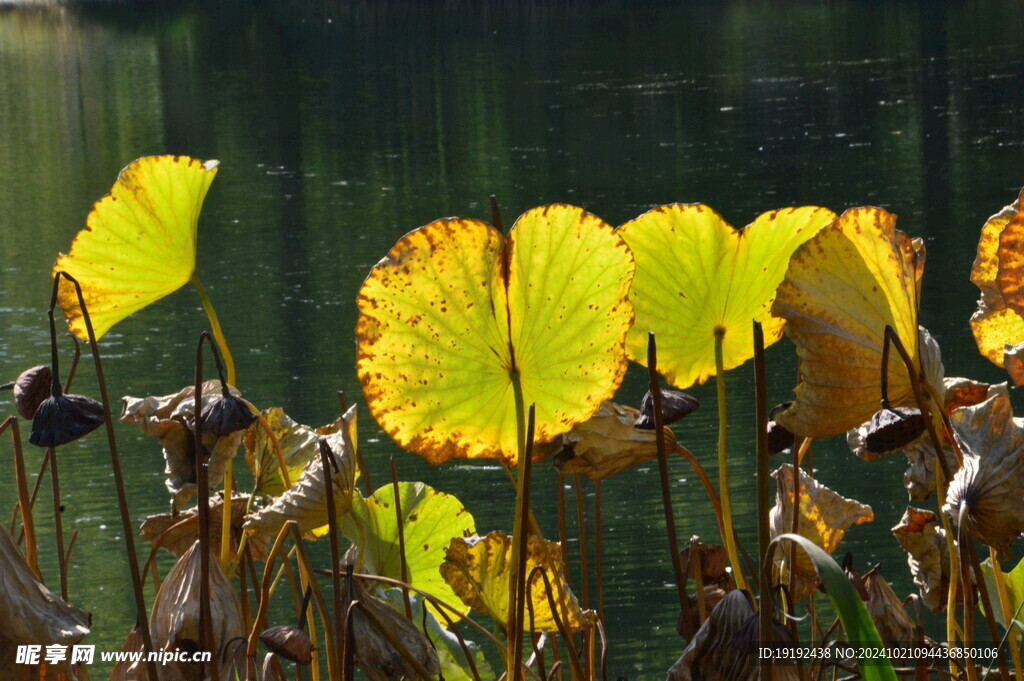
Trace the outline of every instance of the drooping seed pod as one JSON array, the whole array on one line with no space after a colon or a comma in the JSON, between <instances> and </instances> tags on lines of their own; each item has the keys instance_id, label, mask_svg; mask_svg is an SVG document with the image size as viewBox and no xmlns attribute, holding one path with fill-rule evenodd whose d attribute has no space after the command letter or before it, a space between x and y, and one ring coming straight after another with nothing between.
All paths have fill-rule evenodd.
<instances>
[{"instance_id":1,"label":"drooping seed pod","mask_svg":"<svg viewBox=\"0 0 1024 681\"><path fill-rule=\"evenodd\" d=\"M259 414L252 411L246 403L241 398L229 393L226 385L224 385L222 397L213 400L204 407L201 412L202 422L202 431L221 437L243 430L258 419Z\"/></svg>"},{"instance_id":2,"label":"drooping seed pod","mask_svg":"<svg viewBox=\"0 0 1024 681\"><path fill-rule=\"evenodd\" d=\"M305 631L293 625L279 625L264 630L259 637L261 642L272 652L290 661L302 664L310 664L312 660L312 655L314 648L309 636Z\"/></svg>"},{"instance_id":3,"label":"drooping seed pod","mask_svg":"<svg viewBox=\"0 0 1024 681\"><path fill-rule=\"evenodd\" d=\"M32 420L40 404L51 394L52 374L49 366L39 365L26 370L21 373L15 381L0 387L0 389L12 389L18 414L25 419Z\"/></svg>"},{"instance_id":4,"label":"drooping seed pod","mask_svg":"<svg viewBox=\"0 0 1024 681\"><path fill-rule=\"evenodd\" d=\"M669 425L687 416L697 410L701 404L696 398L683 392L671 390L661 390L661 405L663 421L663 425ZM634 424L635 428L645 430L655 430L654 403L650 389L642 398L639 416Z\"/></svg>"},{"instance_id":5,"label":"drooping seed pod","mask_svg":"<svg viewBox=\"0 0 1024 681\"><path fill-rule=\"evenodd\" d=\"M84 395L72 394L57 394L49 397L41 402L35 412L29 439L32 444L42 447L56 447L78 439L99 427L105 420L103 405L99 402Z\"/></svg>"},{"instance_id":6,"label":"drooping seed pod","mask_svg":"<svg viewBox=\"0 0 1024 681\"><path fill-rule=\"evenodd\" d=\"M884 408L876 412L872 418L865 440L865 447L869 452L878 454L900 450L921 435L928 425L919 409L907 407L897 407L895 408Z\"/></svg>"}]
</instances>

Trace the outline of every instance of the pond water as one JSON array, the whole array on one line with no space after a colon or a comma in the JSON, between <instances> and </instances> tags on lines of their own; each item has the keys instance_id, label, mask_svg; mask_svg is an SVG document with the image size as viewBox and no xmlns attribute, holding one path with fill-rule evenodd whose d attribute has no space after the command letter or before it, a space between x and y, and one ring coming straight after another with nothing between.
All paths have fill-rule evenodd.
<instances>
[{"instance_id":1,"label":"pond water","mask_svg":"<svg viewBox=\"0 0 1024 681\"><path fill-rule=\"evenodd\" d=\"M407 231L442 215L489 218L488 195L496 194L508 221L527 208L551 202L576 203L617 225L660 203L704 201L738 226L775 207L816 203L834 209L875 204L899 214L899 227L928 243L921 320L943 345L946 373L1000 382L1005 375L978 355L967 324L978 294L967 278L984 218L1012 200L1024 179L1024 11L1012 2L653 3L638 11L626 3L314 2L182 3L172 11L103 4L50 9L0 8L0 378L49 360L46 318L52 262L83 225L89 205L108 190L122 165L143 154L174 153L222 160L200 222L199 272L217 308L236 359L241 390L258 406L282 405L298 421L318 425L336 417L338 389L357 402L363 397L354 371L355 295L367 271ZM628 471L605 484L603 504L610 677L659 678L682 650L654 465ZM71 601L93 613L95 644L116 649L134 618L108 459L101 436L62 449L64 531L79 534L72 558ZM101 343L114 396L171 393L190 382L196 337L206 324L196 297L185 289L115 327ZM841 550L852 551L861 570L879 561L901 596L912 588L902 553L888 531L904 512L901 459L862 463L837 439L815 444L816 473L828 486L873 506L876 520L849 532ZM482 531L511 530L513 493L500 470L488 464L431 466L393 446L364 410L359 430L373 479L382 483L393 455L403 479L418 479L461 496ZM754 547L752 369L749 363L728 374L733 494L740 535ZM132 512L138 518L167 510L159 447L119 424ZM684 462L670 463L680 535L718 539L710 506ZM715 474L714 390L702 385L693 390L705 407L675 431ZM788 398L795 373L792 345L784 339L768 351L772 404ZM556 478L545 464L537 474L534 502L542 524L554 531ZM644 388L644 373L633 367L618 399L635 404ZM51 531L43 531L44 575L56 585ZM16 500L12 475L0 475L0 499L6 508ZM50 503L40 503L37 523L52 528ZM95 382L82 370L77 388L95 395ZM594 489L583 489L591 515Z\"/></svg>"}]
</instances>

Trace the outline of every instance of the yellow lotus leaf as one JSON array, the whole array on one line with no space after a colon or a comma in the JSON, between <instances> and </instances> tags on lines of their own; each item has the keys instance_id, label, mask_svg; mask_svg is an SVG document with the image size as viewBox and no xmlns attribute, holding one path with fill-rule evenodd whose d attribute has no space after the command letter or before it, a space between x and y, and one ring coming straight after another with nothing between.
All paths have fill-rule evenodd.
<instances>
[{"instance_id":1,"label":"yellow lotus leaf","mask_svg":"<svg viewBox=\"0 0 1024 681\"><path fill-rule=\"evenodd\" d=\"M547 442L592 415L620 384L627 365L623 342L633 317L627 294L635 265L628 248L610 226L582 209L565 205L553 205L530 210L519 218L507 237L480 220L439 220L407 234L371 272L358 295L358 371L371 413L395 442L436 464L455 457L518 459L513 380L519 379L525 405L536 404L536 442Z\"/></svg>"},{"instance_id":2,"label":"yellow lotus leaf","mask_svg":"<svg viewBox=\"0 0 1024 681\"><path fill-rule=\"evenodd\" d=\"M624 469L657 458L656 431L633 428L640 412L636 409L609 401L603 404L598 411L585 422L575 425L570 431L541 447L555 452L554 466L564 474L582 474L593 480L601 480L616 474ZM670 428L663 426L664 440L667 451L672 451L675 446L675 436Z\"/></svg>"},{"instance_id":3,"label":"yellow lotus leaf","mask_svg":"<svg viewBox=\"0 0 1024 681\"><path fill-rule=\"evenodd\" d=\"M440 568L441 574L458 596L475 611L489 615L504 627L510 598L508 574L511 568L512 537L496 530L484 537L454 538L448 548L445 559ZM544 580L540 573L533 570L540 565L547 576L553 590L551 595L563 624L572 632L586 627L585 616L564 578L564 567L561 562L559 545L531 535L527 541L526 576L533 576L527 583L527 597L532 606L534 631L554 632L558 630L550 607ZM524 611L524 629L529 631L529 603Z\"/></svg>"},{"instance_id":4,"label":"yellow lotus leaf","mask_svg":"<svg viewBox=\"0 0 1024 681\"><path fill-rule=\"evenodd\" d=\"M792 531L795 502L799 502L798 533L810 540L830 554L836 550L847 529L853 525L873 521L874 515L870 506L842 496L823 485L800 470L799 495L792 465L784 464L771 474L777 480L777 491L776 502L770 512L770 528L772 538ZM817 573L812 562L805 552L797 551L795 555L796 593L797 598L807 595L817 579ZM775 551L775 561L781 572L788 573L788 551Z\"/></svg>"},{"instance_id":5,"label":"yellow lotus leaf","mask_svg":"<svg viewBox=\"0 0 1024 681\"><path fill-rule=\"evenodd\" d=\"M990 217L983 227L971 273L971 281L980 289L981 295L977 310L971 318L970 322L980 353L998 366L1006 368L1017 385L1024 384L1024 365L1018 357L1024 338L1024 250L1024 214L1020 212L1021 198Z\"/></svg>"},{"instance_id":6,"label":"yellow lotus leaf","mask_svg":"<svg viewBox=\"0 0 1024 681\"><path fill-rule=\"evenodd\" d=\"M767 346L781 337L783 321L768 313L793 251L836 217L830 210L816 207L785 208L763 214L741 231L736 230L711 208L698 204L661 205L620 227L618 232L633 251L638 266L630 295L636 314L635 323L626 340L629 358L646 365L648 332L656 332L658 343L658 369L670 383L682 389L715 375L715 333L723 333L723 369L735 368L753 356L752 320L761 321Z\"/></svg>"},{"instance_id":7,"label":"yellow lotus leaf","mask_svg":"<svg viewBox=\"0 0 1024 681\"><path fill-rule=\"evenodd\" d=\"M799 359L799 380L793 405L777 415L776 420L793 433L821 439L847 431L868 420L879 407L881 396L881 362L885 326L891 325L914 361L919 367L918 308L924 263L924 245L895 228L896 216L878 208L852 208L795 251L771 311L786 320L786 334L795 342ZM895 407L913 401L908 373L895 350L889 357L889 402Z\"/></svg>"},{"instance_id":8,"label":"yellow lotus leaf","mask_svg":"<svg viewBox=\"0 0 1024 681\"><path fill-rule=\"evenodd\" d=\"M95 203L87 218L86 227L75 237L68 255L60 255L53 269L70 273L80 283L97 339L125 317L184 286L194 275L198 216L208 189L217 171L218 161L202 161L183 156L151 156L138 159L122 170L110 193ZM62 279L57 298L68 319L71 330L82 339L88 338L74 286Z\"/></svg>"}]
</instances>

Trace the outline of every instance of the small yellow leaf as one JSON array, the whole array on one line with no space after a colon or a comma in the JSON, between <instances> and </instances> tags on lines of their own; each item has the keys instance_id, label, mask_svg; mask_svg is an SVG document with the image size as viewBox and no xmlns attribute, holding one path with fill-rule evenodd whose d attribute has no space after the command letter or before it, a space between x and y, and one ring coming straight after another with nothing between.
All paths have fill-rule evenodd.
<instances>
[{"instance_id":1,"label":"small yellow leaf","mask_svg":"<svg viewBox=\"0 0 1024 681\"><path fill-rule=\"evenodd\" d=\"M208 189L217 171L218 161L202 161L183 156L151 156L138 159L122 170L110 193L95 203L87 218L87 226L74 239L69 254L58 256L54 271L62 270L73 276L81 285L96 337L100 337L119 321L183 286L194 274L198 217ZM74 286L62 279L57 298L68 319L71 330L80 338L87 339L87 334Z\"/></svg>"},{"instance_id":2,"label":"small yellow leaf","mask_svg":"<svg viewBox=\"0 0 1024 681\"><path fill-rule=\"evenodd\" d=\"M448 548L446 557L440 568L442 575L457 595L475 611L490 615L500 625L505 626L510 597L508 572L511 568L512 537L496 530L485 537L454 538ZM530 536L528 540L526 565L527 587L528 600L532 603L534 631L557 632L557 628L549 602L544 579L535 569L539 566L547 576L554 591L551 595L563 624L571 631L578 631L586 626L584 614L563 577L565 567L561 564L559 544ZM529 615L525 614L524 630L530 631ZM529 613L529 606L523 611Z\"/></svg>"}]
</instances>

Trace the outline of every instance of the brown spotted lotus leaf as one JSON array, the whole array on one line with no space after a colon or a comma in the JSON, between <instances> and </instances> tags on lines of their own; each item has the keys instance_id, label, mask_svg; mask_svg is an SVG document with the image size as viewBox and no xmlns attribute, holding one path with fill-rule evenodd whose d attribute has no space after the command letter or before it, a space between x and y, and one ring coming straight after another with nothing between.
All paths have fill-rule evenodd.
<instances>
[{"instance_id":1,"label":"brown spotted lotus leaf","mask_svg":"<svg viewBox=\"0 0 1024 681\"><path fill-rule=\"evenodd\" d=\"M1019 195L1017 200L989 218L983 227L970 277L981 293L977 309L970 321L980 353L998 366L1006 368L1017 385L1024 383L1024 366L1021 356L1024 345L1024 257L1024 214L1020 212L1021 200Z\"/></svg>"},{"instance_id":2,"label":"brown spotted lotus leaf","mask_svg":"<svg viewBox=\"0 0 1024 681\"><path fill-rule=\"evenodd\" d=\"M317 442L320 435L335 434L346 422L353 428L355 423L353 407L351 417L340 417L331 423L315 429L293 421L280 407L265 408L261 413L279 445L289 476L290 482L294 484L298 480L309 461L319 456ZM255 476L257 490L266 495L276 497L287 489L281 474L276 451L271 439L260 423L255 423L245 431L243 441L247 464ZM355 443L354 431L349 433Z\"/></svg>"},{"instance_id":3,"label":"brown spotted lotus leaf","mask_svg":"<svg viewBox=\"0 0 1024 681\"><path fill-rule=\"evenodd\" d=\"M758 681L761 677L759 622L749 597L744 591L735 590L728 593L714 608L707 619L690 641L680 657L668 671L667 681ZM795 667L776 663L772 668L772 678L778 681L795 681L800 678ZM774 628L774 640L778 643L792 643L788 630L776 624Z\"/></svg>"},{"instance_id":4,"label":"brown spotted lotus leaf","mask_svg":"<svg viewBox=\"0 0 1024 681\"><path fill-rule=\"evenodd\" d=\"M191 426L194 418L195 386L187 386L176 394L143 398L123 397L122 422L137 425L145 434L156 437L162 447L165 460L166 486L172 497L172 512L178 512L196 492L195 469ZM210 433L203 433L200 440L210 454L209 469L209 485L212 491L221 484L228 464L241 442L243 432L239 431L226 436L217 436ZM201 409L222 396L220 380L212 380L203 383L200 403ZM228 386L232 395L241 395L236 389Z\"/></svg>"},{"instance_id":5,"label":"brown spotted lotus leaf","mask_svg":"<svg viewBox=\"0 0 1024 681\"><path fill-rule=\"evenodd\" d=\"M348 594L348 586L343 584L343 599L350 597L361 604L354 612L352 621L355 653L355 662L371 681L394 681L420 678L416 671L402 655L379 631L378 625L385 627L425 669L433 677L441 671L438 655L433 646L416 625L384 601L376 597L357 580L353 580L352 594Z\"/></svg>"},{"instance_id":6,"label":"brown spotted lotus leaf","mask_svg":"<svg viewBox=\"0 0 1024 681\"><path fill-rule=\"evenodd\" d=\"M919 363L918 338L918 307L925 255L923 245L895 228L896 216L878 208L855 208L847 211L794 251L785 279L778 290L771 314L786 319L785 332L795 344L799 360L799 381L792 406L776 415L776 421L795 434L818 438L840 434L868 420L879 407L881 363L885 326L892 326L915 363ZM909 375L895 351L889 357L889 399L892 406L913 406Z\"/></svg>"},{"instance_id":7,"label":"brown spotted lotus leaf","mask_svg":"<svg viewBox=\"0 0 1024 681\"><path fill-rule=\"evenodd\" d=\"M598 411L586 421L578 424L548 445L542 445L546 451L558 451L553 463L564 474L582 474L593 480L600 480L616 474L627 468L657 458L654 430L634 429L634 423L640 414L638 410L609 401L602 404ZM671 429L664 427L666 448L671 450L675 443L675 437Z\"/></svg>"},{"instance_id":8,"label":"brown spotted lotus leaf","mask_svg":"<svg viewBox=\"0 0 1024 681\"><path fill-rule=\"evenodd\" d=\"M47 665L31 666L15 665L17 646L31 644L44 646L53 645L71 646L78 643L89 633L90 615L67 604L49 590L33 573L4 525L0 525L0 662L4 680L12 678L17 681L52 677L54 671L68 675L64 678L89 678L82 670L68 669L66 663L61 669L43 669Z\"/></svg>"},{"instance_id":9,"label":"brown spotted lotus leaf","mask_svg":"<svg viewBox=\"0 0 1024 681\"><path fill-rule=\"evenodd\" d=\"M949 564L949 553L944 530L936 515L932 512L911 507L907 507L902 519L891 531L900 545L908 554L907 561L915 584L925 605L935 614L945 609L950 579Z\"/></svg>"},{"instance_id":10,"label":"brown spotted lotus leaf","mask_svg":"<svg viewBox=\"0 0 1024 681\"><path fill-rule=\"evenodd\" d=\"M862 578L867 595L866 608L878 632L880 639L888 646L906 646L916 642L916 627L899 598L876 566L867 572Z\"/></svg>"},{"instance_id":11,"label":"brown spotted lotus leaf","mask_svg":"<svg viewBox=\"0 0 1024 681\"><path fill-rule=\"evenodd\" d=\"M800 474L799 511L799 534L807 538L831 554L836 550L847 529L853 525L872 521L874 516L870 506L845 498L816 481L801 470ZM773 538L792 531L796 481L792 465L784 464L771 474L777 481L776 502L770 512L771 534ZM817 573L809 557L803 551L797 551L795 558L795 598L801 598L809 594L817 580ZM776 551L775 562L780 574L788 574L789 552Z\"/></svg>"},{"instance_id":12,"label":"brown spotted lotus leaf","mask_svg":"<svg viewBox=\"0 0 1024 681\"><path fill-rule=\"evenodd\" d=\"M156 596L150 618L150 625L154 648L160 650L194 649L199 647L200 591L201 578L200 565L200 545L198 540L177 562L167 575ZM214 555L209 562L209 598L212 626L211 640L213 649L213 663L218 664L220 679L234 679L236 671L244 678L244 644L239 639L245 635L239 603L231 583L222 570ZM197 664L172 662L161 668L161 681L201 681Z\"/></svg>"},{"instance_id":13,"label":"brown spotted lotus leaf","mask_svg":"<svg viewBox=\"0 0 1024 681\"><path fill-rule=\"evenodd\" d=\"M964 524L960 530L969 530L972 536L995 548L1002 561L1010 558L1010 545L1024 530L1024 419L1014 417L1008 395L1003 390L997 392L980 404L959 409L953 412L951 419L964 455L964 466L956 473L948 489L943 511Z\"/></svg>"},{"instance_id":14,"label":"brown spotted lotus leaf","mask_svg":"<svg viewBox=\"0 0 1024 681\"><path fill-rule=\"evenodd\" d=\"M319 537L327 533L328 513L326 479L320 455L309 461L298 480L288 490L278 497L268 506L250 513L244 523L244 528L252 537L264 543L272 543L283 525L290 520L295 520L302 532L308 536ZM333 464L331 475L335 511L338 516L344 515L351 506L355 472L355 458L346 432L342 430L323 437L329 446ZM346 413L346 418L355 416L354 407Z\"/></svg>"},{"instance_id":15,"label":"brown spotted lotus leaf","mask_svg":"<svg viewBox=\"0 0 1024 681\"><path fill-rule=\"evenodd\" d=\"M440 568L441 574L457 595L475 611L489 615L502 626L506 625L509 597L508 593L512 538L503 532L496 531L482 537L453 538L447 550L446 557ZM578 631L586 627L586 617L565 580L559 545L555 542L544 541L532 535L528 538L526 563L527 587L528 599L533 603L533 631L554 632L558 630L548 599L545 583L540 573L533 570L541 565L553 589L552 596L563 624L571 631ZM524 628L529 629L528 617Z\"/></svg>"},{"instance_id":16,"label":"brown spotted lotus leaf","mask_svg":"<svg viewBox=\"0 0 1024 681\"><path fill-rule=\"evenodd\" d=\"M141 527L141 535L154 547L159 540L160 547L179 557L187 551L199 537L198 509L194 507L175 516L170 514L153 515L146 518ZM250 494L234 494L232 498L231 523L233 533L241 533ZM211 522L211 545L219 547L221 535L221 522ZM223 498L216 501L211 500L210 508L211 518L221 519L223 511ZM262 545L256 548L257 555L265 555L266 547Z\"/></svg>"}]
</instances>

